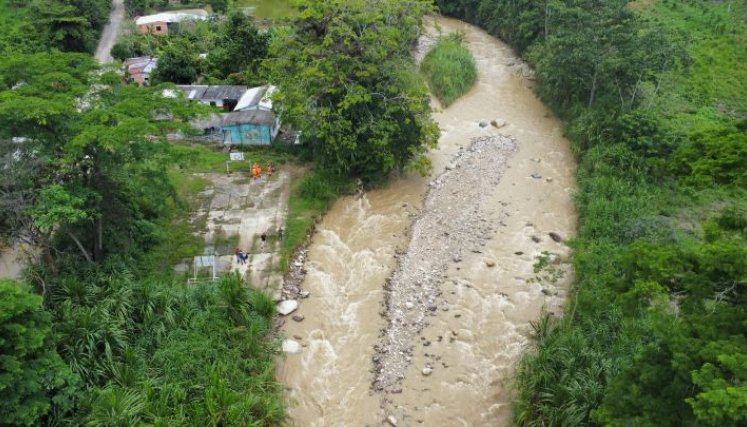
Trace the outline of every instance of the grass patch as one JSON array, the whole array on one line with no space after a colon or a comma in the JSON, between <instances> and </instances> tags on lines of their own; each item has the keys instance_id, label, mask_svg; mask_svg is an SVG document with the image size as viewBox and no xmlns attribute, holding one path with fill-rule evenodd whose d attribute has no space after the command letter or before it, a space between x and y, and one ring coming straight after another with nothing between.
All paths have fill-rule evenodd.
<instances>
[{"instance_id":1,"label":"grass patch","mask_svg":"<svg viewBox=\"0 0 747 427\"><path fill-rule=\"evenodd\" d=\"M171 145L169 151L170 158L173 166L178 172L189 174L200 173L226 173L226 163L229 158L228 153L223 151L222 146L208 146L196 143L194 144L185 144ZM237 150L244 153L245 161L230 162L228 166L231 172L249 172L253 163L258 162L264 169L268 162L272 162L278 166L296 159L290 148L286 150L282 147L248 147Z\"/></svg>"},{"instance_id":2,"label":"grass patch","mask_svg":"<svg viewBox=\"0 0 747 427\"><path fill-rule=\"evenodd\" d=\"M734 118L743 118L747 116L747 69L744 65L747 61L747 26L743 23L747 12L747 5L741 2L663 2L657 2L655 6L642 11L641 16L656 25L688 36L688 51L693 61L688 72L676 70L664 76L662 90L654 105L661 114L669 119L669 124L678 131L686 133L694 129L723 124Z\"/></svg>"},{"instance_id":3,"label":"grass patch","mask_svg":"<svg viewBox=\"0 0 747 427\"><path fill-rule=\"evenodd\" d=\"M460 33L454 33L440 37L437 43L428 53L422 62L421 69L427 80L431 90L439 99L444 106L448 106L461 96L470 90L477 80L477 71L474 58L469 50L463 46L464 35Z\"/></svg>"}]
</instances>

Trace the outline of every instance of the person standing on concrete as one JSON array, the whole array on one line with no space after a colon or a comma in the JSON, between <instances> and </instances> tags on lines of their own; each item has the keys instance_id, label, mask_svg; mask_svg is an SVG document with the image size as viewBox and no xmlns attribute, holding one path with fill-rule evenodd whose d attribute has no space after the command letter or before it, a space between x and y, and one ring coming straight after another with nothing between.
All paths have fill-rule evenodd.
<instances>
[{"instance_id":1,"label":"person standing on concrete","mask_svg":"<svg viewBox=\"0 0 747 427\"><path fill-rule=\"evenodd\" d=\"M263 232L261 236L261 249L264 250L266 246L267 238L267 234Z\"/></svg>"},{"instance_id":2,"label":"person standing on concrete","mask_svg":"<svg viewBox=\"0 0 747 427\"><path fill-rule=\"evenodd\" d=\"M284 231L282 227L280 227L277 232L278 241L282 241L283 239L283 233Z\"/></svg>"},{"instance_id":3,"label":"person standing on concrete","mask_svg":"<svg viewBox=\"0 0 747 427\"><path fill-rule=\"evenodd\" d=\"M235 248L235 255L237 260L237 264L241 265L246 264L247 255L241 250L239 248Z\"/></svg>"}]
</instances>

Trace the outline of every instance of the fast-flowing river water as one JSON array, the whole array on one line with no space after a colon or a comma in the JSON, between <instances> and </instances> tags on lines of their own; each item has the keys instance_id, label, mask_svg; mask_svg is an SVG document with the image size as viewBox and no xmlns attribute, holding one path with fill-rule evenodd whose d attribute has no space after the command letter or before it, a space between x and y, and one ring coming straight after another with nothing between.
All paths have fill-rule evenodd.
<instances>
[{"instance_id":1,"label":"fast-flowing river water","mask_svg":"<svg viewBox=\"0 0 747 427\"><path fill-rule=\"evenodd\" d=\"M521 74L525 67L508 46L475 27L456 20L437 18L429 22L430 33L462 31L478 65L479 79L473 90L449 107L433 114L442 131L439 148L432 153L434 168L432 177L405 176L392 182L385 188L338 200L318 226L305 262L308 272L302 288L310 293L296 313L306 317L301 323L288 318L282 332L302 344L301 352L286 355L280 362L277 374L288 389L290 424L300 426L380 426L395 423L400 426L464 426L507 425L511 424L512 378L521 355L531 347L531 322L545 313L561 314L572 273L567 263L569 252L563 241L575 233L576 216L572 201L575 165L568 141L562 135L560 123L532 93L532 82ZM427 193L438 179L446 180L445 188L459 188L460 168L454 164L459 155L470 152L469 156L504 155L495 163L501 170L494 183L453 207L458 212L479 211L478 242L446 262L438 262L436 290L427 304L426 321L400 337L412 342L399 360L398 370L378 392L372 385L381 378L376 363L389 335L397 333L390 324L395 309L390 301L408 301L408 295L387 295L407 290L384 286L390 278L413 266L412 260L404 261L417 242L430 241L412 233L435 232L417 224L438 224L446 222L433 217L440 192ZM474 138L504 141L511 146L500 150L469 149ZM549 267L538 273L533 271L538 259L545 252ZM448 169L448 177L436 178ZM450 237L443 231L445 246Z\"/></svg>"}]
</instances>

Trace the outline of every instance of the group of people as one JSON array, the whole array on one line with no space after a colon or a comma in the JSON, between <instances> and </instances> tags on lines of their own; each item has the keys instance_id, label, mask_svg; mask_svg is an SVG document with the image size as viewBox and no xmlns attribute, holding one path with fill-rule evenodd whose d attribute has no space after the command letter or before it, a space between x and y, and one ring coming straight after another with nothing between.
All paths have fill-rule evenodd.
<instances>
[{"instance_id":1,"label":"group of people","mask_svg":"<svg viewBox=\"0 0 747 427\"><path fill-rule=\"evenodd\" d=\"M253 178L256 179L261 178L262 174L262 169L259 163L255 162L252 167L251 172ZM273 177L272 176L274 172L274 165L272 162L268 162L266 169L266 174L267 172L268 177Z\"/></svg>"},{"instance_id":2,"label":"group of people","mask_svg":"<svg viewBox=\"0 0 747 427\"><path fill-rule=\"evenodd\" d=\"M246 264L248 258L248 254L244 251L239 248L235 248L235 254L238 264L242 265ZM261 249L264 250L266 246L268 236L266 232L263 232L260 237L261 243ZM280 227L277 232L277 237L279 241L283 240L284 229Z\"/></svg>"},{"instance_id":3,"label":"group of people","mask_svg":"<svg viewBox=\"0 0 747 427\"><path fill-rule=\"evenodd\" d=\"M237 259L237 263L241 265L247 264L246 263L248 258L248 254L242 250L236 247L235 251L235 255Z\"/></svg>"}]
</instances>

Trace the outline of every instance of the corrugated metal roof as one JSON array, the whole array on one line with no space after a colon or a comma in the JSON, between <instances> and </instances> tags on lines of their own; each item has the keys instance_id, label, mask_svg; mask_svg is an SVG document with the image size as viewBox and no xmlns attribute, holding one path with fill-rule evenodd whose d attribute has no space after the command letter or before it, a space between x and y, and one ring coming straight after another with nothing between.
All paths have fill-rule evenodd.
<instances>
[{"instance_id":1,"label":"corrugated metal roof","mask_svg":"<svg viewBox=\"0 0 747 427\"><path fill-rule=\"evenodd\" d=\"M157 66L158 58L148 56L144 56L140 57L129 58L124 61L124 65L126 69L132 73L133 71L140 72L144 71L149 72Z\"/></svg>"},{"instance_id":2,"label":"corrugated metal roof","mask_svg":"<svg viewBox=\"0 0 747 427\"><path fill-rule=\"evenodd\" d=\"M258 104L260 108L271 110L273 106L271 96L277 91L277 87L273 85L268 85L266 90Z\"/></svg>"},{"instance_id":3,"label":"corrugated metal roof","mask_svg":"<svg viewBox=\"0 0 747 427\"><path fill-rule=\"evenodd\" d=\"M238 102L235 108L236 111L242 110L259 109L271 110L272 106L271 95L277 90L276 86L270 85L256 87L248 89Z\"/></svg>"},{"instance_id":4,"label":"corrugated metal roof","mask_svg":"<svg viewBox=\"0 0 747 427\"><path fill-rule=\"evenodd\" d=\"M247 90L247 86L214 85L178 85L176 86L184 92L187 99L199 101L205 101L231 99L239 100Z\"/></svg>"},{"instance_id":5,"label":"corrugated metal roof","mask_svg":"<svg viewBox=\"0 0 747 427\"><path fill-rule=\"evenodd\" d=\"M274 114L272 112L263 110L251 110L249 111L236 111L226 115L223 121L224 126L226 125L247 124L270 125L274 124L275 120Z\"/></svg>"},{"instance_id":6,"label":"corrugated metal roof","mask_svg":"<svg viewBox=\"0 0 747 427\"><path fill-rule=\"evenodd\" d=\"M261 86L248 89L242 96L239 100L234 110L237 111L252 107L254 107L258 102L265 90L265 86Z\"/></svg>"},{"instance_id":7,"label":"corrugated metal roof","mask_svg":"<svg viewBox=\"0 0 747 427\"><path fill-rule=\"evenodd\" d=\"M238 86L220 85L215 86L208 86L206 90L201 97L204 99L212 99L216 100L231 99L239 100L242 96L247 90L247 86Z\"/></svg>"},{"instance_id":8,"label":"corrugated metal roof","mask_svg":"<svg viewBox=\"0 0 747 427\"><path fill-rule=\"evenodd\" d=\"M136 25L145 25L157 22L165 22L167 23L180 22L184 20L203 20L207 19L208 14L205 10L195 9L197 10L164 12L140 17L135 20Z\"/></svg>"}]
</instances>

